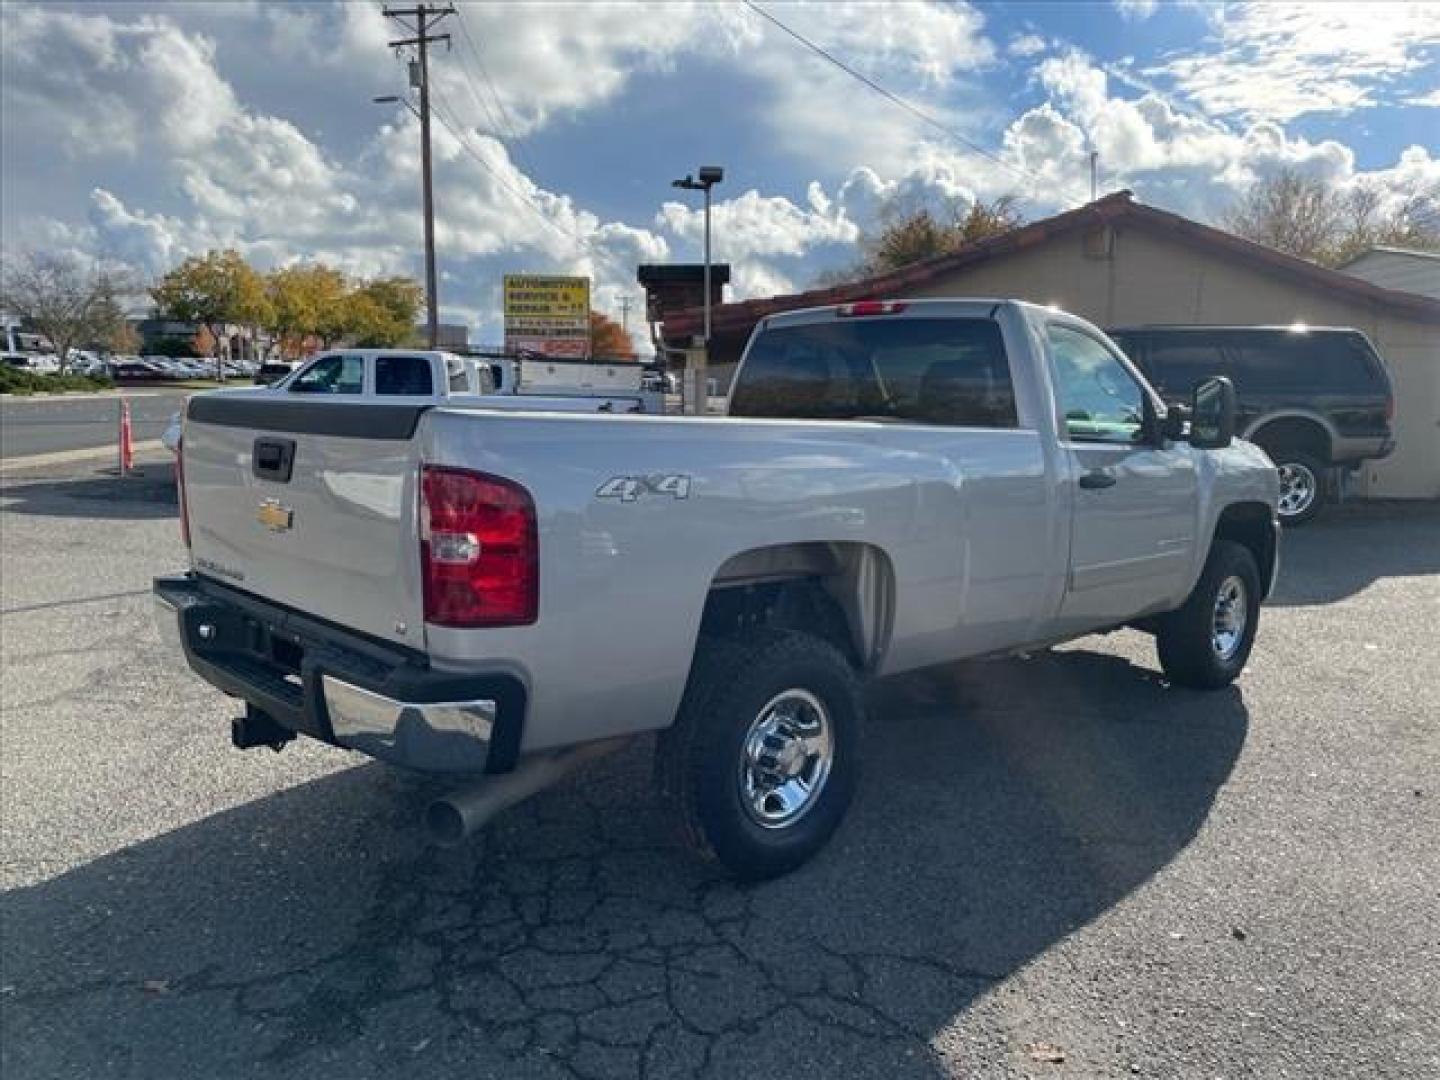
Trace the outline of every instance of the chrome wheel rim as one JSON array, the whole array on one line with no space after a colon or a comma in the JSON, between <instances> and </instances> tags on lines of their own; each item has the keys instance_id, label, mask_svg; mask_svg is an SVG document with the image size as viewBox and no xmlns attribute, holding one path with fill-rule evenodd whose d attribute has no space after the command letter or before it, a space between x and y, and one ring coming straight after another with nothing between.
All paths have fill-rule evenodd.
<instances>
[{"instance_id":1,"label":"chrome wheel rim","mask_svg":"<svg viewBox=\"0 0 1440 1080\"><path fill-rule=\"evenodd\" d=\"M760 709L745 735L738 779L742 804L750 818L763 828L776 829L792 826L815 806L830 774L834 755L833 727L824 704L812 692L794 687L777 694Z\"/></svg>"},{"instance_id":2,"label":"chrome wheel rim","mask_svg":"<svg viewBox=\"0 0 1440 1080\"><path fill-rule=\"evenodd\" d=\"M1313 471L1305 465L1291 462L1278 467L1280 486L1278 509L1281 516L1294 516L1304 513L1314 501L1318 488L1318 481Z\"/></svg>"},{"instance_id":3,"label":"chrome wheel rim","mask_svg":"<svg viewBox=\"0 0 1440 1080\"><path fill-rule=\"evenodd\" d=\"M1228 661L1236 654L1243 640L1248 619L1247 594L1243 580L1234 575L1223 580L1216 595L1212 625L1212 647L1219 660Z\"/></svg>"}]
</instances>

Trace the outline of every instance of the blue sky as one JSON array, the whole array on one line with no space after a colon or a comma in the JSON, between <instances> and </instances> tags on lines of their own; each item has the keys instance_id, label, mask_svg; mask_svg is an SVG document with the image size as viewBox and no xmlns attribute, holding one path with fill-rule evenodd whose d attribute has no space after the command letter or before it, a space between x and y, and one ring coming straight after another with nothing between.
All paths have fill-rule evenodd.
<instances>
[{"instance_id":1,"label":"blue sky","mask_svg":"<svg viewBox=\"0 0 1440 1080\"><path fill-rule=\"evenodd\" d=\"M859 83L742 3L532 4L463 3L447 24L456 47L435 57L437 206L444 317L471 323L476 340L498 339L499 276L519 270L592 273L601 308L635 292L635 264L696 257L700 215L668 182L704 162L727 167L715 214L718 254L733 263L736 297L807 287L822 270L854 261L856 242L885 200L901 194L961 201L1015 192L1035 218L1088 198L1088 148L1100 150L1102 191L1130 186L1143 201L1211 220L1256 179L1289 166L1346 187L1366 183L1397 199L1417 186L1440 184L1440 4L1200 4L1122 0L1116 3L759 3L768 14L933 117L933 126ZM4 108L0 236L7 251L42 246L128 262L150 275L208 246L236 246L262 266L323 257L359 274L419 272L418 137L408 112L370 104L370 97L404 90L405 69L384 45L397 31L371 2L6 4L0 14Z\"/></svg>"}]
</instances>

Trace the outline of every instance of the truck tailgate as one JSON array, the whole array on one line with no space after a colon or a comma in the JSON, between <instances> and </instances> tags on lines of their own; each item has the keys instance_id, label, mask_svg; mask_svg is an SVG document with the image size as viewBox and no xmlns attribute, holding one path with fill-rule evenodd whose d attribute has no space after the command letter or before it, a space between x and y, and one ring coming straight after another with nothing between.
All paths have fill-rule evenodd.
<instances>
[{"instance_id":1,"label":"truck tailgate","mask_svg":"<svg viewBox=\"0 0 1440 1080\"><path fill-rule=\"evenodd\" d=\"M417 516L418 455L412 437L425 405L275 399L265 391L196 395L188 405L182 445L185 493L194 570L244 590L366 634L418 648L423 648L423 603L419 560Z\"/></svg>"}]
</instances>

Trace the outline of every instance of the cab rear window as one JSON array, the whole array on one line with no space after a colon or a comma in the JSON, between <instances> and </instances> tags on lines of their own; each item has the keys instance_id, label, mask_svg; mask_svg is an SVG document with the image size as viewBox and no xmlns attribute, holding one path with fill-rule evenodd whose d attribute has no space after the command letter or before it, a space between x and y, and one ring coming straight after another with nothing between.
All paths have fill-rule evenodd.
<instances>
[{"instance_id":1,"label":"cab rear window","mask_svg":"<svg viewBox=\"0 0 1440 1080\"><path fill-rule=\"evenodd\" d=\"M375 391L378 396L431 396L434 392L431 364L425 356L381 355L375 358Z\"/></svg>"},{"instance_id":2,"label":"cab rear window","mask_svg":"<svg viewBox=\"0 0 1440 1080\"><path fill-rule=\"evenodd\" d=\"M750 347L731 398L729 414L738 417L896 421L964 427L1014 428L1017 424L1016 402L1008 361L998 325L990 319L882 318L866 320L823 322L761 331Z\"/></svg>"}]
</instances>

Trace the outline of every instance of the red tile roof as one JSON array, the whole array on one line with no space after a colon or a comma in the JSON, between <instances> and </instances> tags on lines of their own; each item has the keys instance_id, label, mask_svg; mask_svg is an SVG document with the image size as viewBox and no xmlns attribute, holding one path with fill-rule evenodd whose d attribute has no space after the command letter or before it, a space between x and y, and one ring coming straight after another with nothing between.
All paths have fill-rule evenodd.
<instances>
[{"instance_id":1,"label":"red tile roof","mask_svg":"<svg viewBox=\"0 0 1440 1080\"><path fill-rule=\"evenodd\" d=\"M1233 259L1257 265L1306 286L1343 295L1348 299L1374 302L1420 321L1440 323L1440 300L1384 288L1350 275L1326 268L1186 218L1136 202L1127 189L1063 213L872 278L804 292L721 305L712 309L712 332L742 329L771 314L802 308L871 299L904 297L907 290L976 263L1027 248L1082 228L1123 223L1177 235L1180 240ZM665 338L687 337L701 332L703 318L701 308L691 308L670 316L662 325Z\"/></svg>"}]
</instances>

